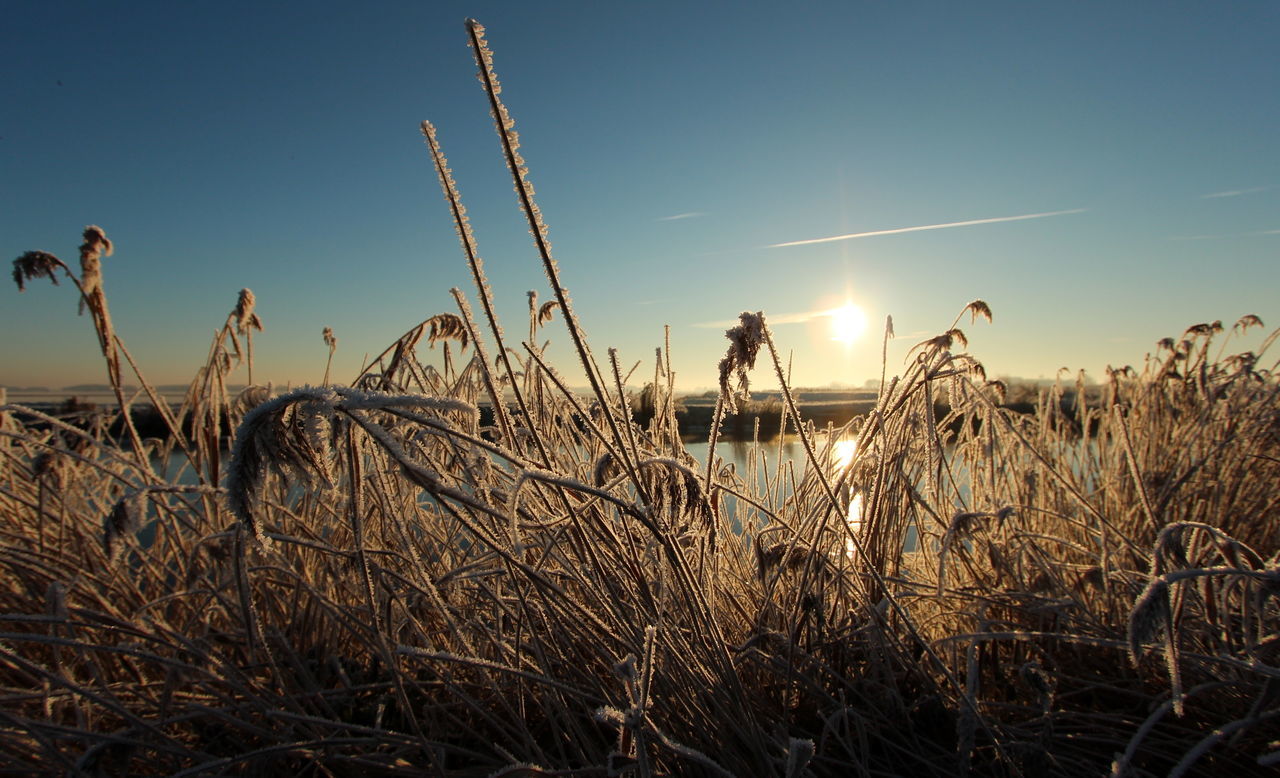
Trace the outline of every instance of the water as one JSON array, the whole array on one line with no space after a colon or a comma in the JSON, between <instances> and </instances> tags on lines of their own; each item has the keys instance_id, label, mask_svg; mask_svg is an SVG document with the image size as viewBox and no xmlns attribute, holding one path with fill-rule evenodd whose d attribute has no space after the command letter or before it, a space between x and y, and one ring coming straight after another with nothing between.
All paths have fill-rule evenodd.
<instances>
[{"instance_id":1,"label":"water","mask_svg":"<svg viewBox=\"0 0 1280 778\"><path fill-rule=\"evenodd\" d=\"M176 450L169 455L167 461L163 461L158 457L153 457L151 463L156 473L167 482L179 485L199 485L199 479L194 469L189 463L185 454L180 450ZM230 453L223 452L222 469L225 473L226 464Z\"/></svg>"},{"instance_id":2,"label":"water","mask_svg":"<svg viewBox=\"0 0 1280 778\"><path fill-rule=\"evenodd\" d=\"M755 492L764 494L767 477L775 477L781 468L792 467L799 479L809 461L800 438L790 436L780 441L776 440L763 443L755 449L749 441L719 441L715 452L725 463L733 465L736 472L745 479L755 464ZM839 439L831 448L831 473L837 473L852 462L856 453L856 442L852 439ZM860 531L862 525L863 495L856 490L842 495L841 501L846 507L846 520L854 533ZM705 466L710 446L705 442L685 443L685 448L701 465ZM791 480L787 478L781 480L775 495L776 504L780 504L792 495ZM727 496L725 506L730 516L734 517L735 528L741 530L737 501L733 496ZM822 458L828 444L824 437L813 442L816 456ZM855 553L851 539L845 543L849 554Z\"/></svg>"},{"instance_id":3,"label":"water","mask_svg":"<svg viewBox=\"0 0 1280 778\"><path fill-rule=\"evenodd\" d=\"M737 475L745 480L752 469L754 453L755 488L747 491L753 496L765 494L766 477L775 478L779 468L779 445L781 445L781 466L791 464L798 480L803 474L807 461L805 450L798 436L789 436L784 439L763 443L755 451L750 441L722 440L717 443L717 454L725 464L732 465ZM198 485L199 479L181 451L173 451L165 462L156 457L152 462L155 471L169 482L184 485ZM737 532L742 532L747 517L757 512L753 507L743 504L733 495L724 495L723 505ZM850 463L854 456L856 444L851 440L836 441L833 453L833 471ZM855 533L861 528L862 495L856 491L848 497L847 519ZM684 443L685 450L698 462L700 468L705 467L708 451L708 442ZM779 505L792 495L791 480L783 478L774 495L773 504ZM821 456L826 443L821 437L815 444L817 454ZM229 452L223 452L222 470L224 474L230 457ZM302 487L295 484L290 493L294 496L300 495Z\"/></svg>"}]
</instances>

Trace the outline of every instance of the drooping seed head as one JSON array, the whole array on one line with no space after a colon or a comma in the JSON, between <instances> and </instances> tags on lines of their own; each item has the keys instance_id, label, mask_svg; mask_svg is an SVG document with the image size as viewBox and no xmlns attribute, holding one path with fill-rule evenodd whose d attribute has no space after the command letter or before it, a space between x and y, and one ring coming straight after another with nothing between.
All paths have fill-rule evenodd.
<instances>
[{"instance_id":1,"label":"drooping seed head","mask_svg":"<svg viewBox=\"0 0 1280 778\"><path fill-rule=\"evenodd\" d=\"M1158 578L1151 581L1135 602L1130 615L1127 635L1130 659L1136 665L1141 657L1144 644L1154 641L1162 629L1171 622L1171 613L1168 583Z\"/></svg>"},{"instance_id":2,"label":"drooping seed head","mask_svg":"<svg viewBox=\"0 0 1280 778\"><path fill-rule=\"evenodd\" d=\"M722 397L727 406L736 412L739 406L739 400L749 397L749 384L747 371L753 369L760 347L765 341L764 319L762 312L742 312L739 317L739 324L725 332L730 344L725 356L719 364L719 383ZM730 379L736 376L737 382L737 393L730 387Z\"/></svg>"},{"instance_id":3,"label":"drooping seed head","mask_svg":"<svg viewBox=\"0 0 1280 778\"><path fill-rule=\"evenodd\" d=\"M971 314L971 323L976 323L976 319L980 316L984 317L989 323L992 321L992 312L988 304L984 301L979 299L969 303L966 307L965 311Z\"/></svg>"},{"instance_id":4,"label":"drooping seed head","mask_svg":"<svg viewBox=\"0 0 1280 778\"><path fill-rule=\"evenodd\" d=\"M1232 329L1241 332L1245 332L1251 327L1264 327L1263 321L1257 316L1253 314L1246 314L1239 319Z\"/></svg>"},{"instance_id":5,"label":"drooping seed head","mask_svg":"<svg viewBox=\"0 0 1280 778\"><path fill-rule=\"evenodd\" d=\"M427 320L430 331L428 338L428 343L433 346L438 340L451 339L458 341L462 349L466 349L469 343L469 337L467 329L461 317L451 313L440 313Z\"/></svg>"},{"instance_id":6,"label":"drooping seed head","mask_svg":"<svg viewBox=\"0 0 1280 778\"><path fill-rule=\"evenodd\" d=\"M551 321L554 312L559 306L559 302L553 300L545 303L538 309L537 321L539 326L544 326Z\"/></svg>"},{"instance_id":7,"label":"drooping seed head","mask_svg":"<svg viewBox=\"0 0 1280 778\"><path fill-rule=\"evenodd\" d=\"M14 268L13 277L20 291L25 291L25 281L41 278L48 278L54 285L58 285L58 280L54 271L59 268L65 269L65 265L54 255L41 251L28 251L13 261Z\"/></svg>"}]
</instances>

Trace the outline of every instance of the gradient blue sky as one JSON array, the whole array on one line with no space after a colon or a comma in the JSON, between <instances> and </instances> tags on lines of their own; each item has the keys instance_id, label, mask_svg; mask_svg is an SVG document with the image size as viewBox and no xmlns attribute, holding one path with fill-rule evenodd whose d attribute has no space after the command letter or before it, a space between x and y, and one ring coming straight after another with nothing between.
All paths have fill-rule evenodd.
<instances>
[{"instance_id":1,"label":"gradient blue sky","mask_svg":"<svg viewBox=\"0 0 1280 778\"><path fill-rule=\"evenodd\" d=\"M433 120L469 208L508 332L523 330L526 289L549 295L506 173L461 23L469 15L484 22L564 277L596 351L616 345L627 362L650 361L669 323L680 388L709 387L725 345L718 323L757 308L779 321L852 300L867 311L874 332L850 347L831 341L822 320L774 328L801 385L858 384L879 374L879 324L892 313L898 335L891 372L908 344L941 330L974 297L990 302L996 322L968 327L972 351L995 374L1036 376L1138 362L1157 340L1196 322L1254 314L1280 325L1280 3L570 2L294 3L13 1L0 28L0 253L7 260L37 248L74 263L81 227L98 223L117 244L104 280L118 332L157 384L189 381L243 285L254 289L267 330L254 340L259 374L278 382L319 382L327 355L320 329L331 325L340 339L334 375L344 379L408 328L433 313L455 310L449 287L474 293L417 126ZM39 282L0 293L0 386L104 381L89 319L76 317L73 290ZM1060 215L771 248L777 244L841 235L1062 211Z\"/></svg>"}]
</instances>

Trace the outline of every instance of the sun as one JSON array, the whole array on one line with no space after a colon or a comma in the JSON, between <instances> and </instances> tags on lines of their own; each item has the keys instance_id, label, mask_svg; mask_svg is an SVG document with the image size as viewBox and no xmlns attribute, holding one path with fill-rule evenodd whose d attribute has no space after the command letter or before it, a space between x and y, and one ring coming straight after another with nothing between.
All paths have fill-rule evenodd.
<instances>
[{"instance_id":1,"label":"sun","mask_svg":"<svg viewBox=\"0 0 1280 778\"><path fill-rule=\"evenodd\" d=\"M833 309L829 313L831 324L831 339L842 343L852 343L862 336L867 326L867 320L865 312L858 306L851 302L846 302L843 306Z\"/></svg>"}]
</instances>

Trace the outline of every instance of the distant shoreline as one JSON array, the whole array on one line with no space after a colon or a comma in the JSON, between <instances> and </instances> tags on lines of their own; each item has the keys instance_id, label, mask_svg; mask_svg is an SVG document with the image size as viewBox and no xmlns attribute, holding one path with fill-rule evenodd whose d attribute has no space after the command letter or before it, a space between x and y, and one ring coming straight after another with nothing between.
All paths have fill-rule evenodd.
<instances>
[{"instance_id":1,"label":"distant shoreline","mask_svg":"<svg viewBox=\"0 0 1280 778\"><path fill-rule=\"evenodd\" d=\"M859 417L865 417L875 408L879 397L875 391L796 390L793 394L800 417L818 427L840 427ZM738 413L726 412L719 435L724 441L774 440L782 431L782 418L785 405L780 392L752 392ZM111 411L115 406L115 396L109 392L17 392L9 392L7 402L50 415L82 415L100 410ZM715 412L716 394L706 393L677 397L675 415L681 438L687 442L705 440L709 435ZM166 423L145 394L130 392L135 401L129 406L135 425L142 437L167 438L169 433ZM1034 402L1007 402L1002 407L1020 414L1035 413ZM493 425L491 403L482 401L479 405L481 426ZM157 392L175 408L179 408L187 392ZM633 410L633 419L643 426L653 418L653 409ZM935 417L944 419L951 409L944 403L935 403ZM118 418L111 424L111 434L123 433L122 424ZM786 433L795 432L794 420L788 420ZM1063 397L1064 410L1074 402L1074 398ZM228 389L232 396L240 390Z\"/></svg>"}]
</instances>

